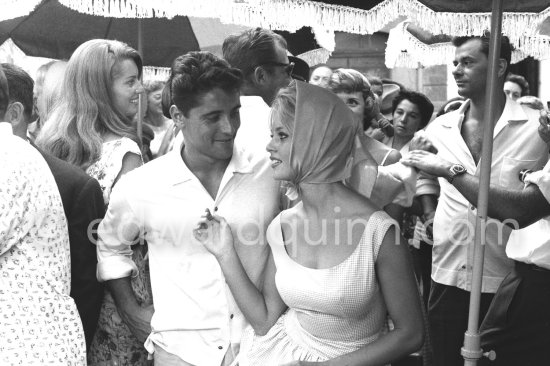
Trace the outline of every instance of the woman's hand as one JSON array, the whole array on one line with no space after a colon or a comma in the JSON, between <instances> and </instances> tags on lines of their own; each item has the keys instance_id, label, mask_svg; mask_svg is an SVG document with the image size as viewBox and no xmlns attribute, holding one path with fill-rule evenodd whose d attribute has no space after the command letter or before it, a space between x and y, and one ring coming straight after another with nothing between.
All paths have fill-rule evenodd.
<instances>
[{"instance_id":1,"label":"woman's hand","mask_svg":"<svg viewBox=\"0 0 550 366\"><path fill-rule=\"evenodd\" d=\"M205 246L207 250L211 253L218 259L224 258L234 250L232 233L229 225L223 217L213 214L206 208L206 213L201 218L193 232L194 237Z\"/></svg>"}]
</instances>

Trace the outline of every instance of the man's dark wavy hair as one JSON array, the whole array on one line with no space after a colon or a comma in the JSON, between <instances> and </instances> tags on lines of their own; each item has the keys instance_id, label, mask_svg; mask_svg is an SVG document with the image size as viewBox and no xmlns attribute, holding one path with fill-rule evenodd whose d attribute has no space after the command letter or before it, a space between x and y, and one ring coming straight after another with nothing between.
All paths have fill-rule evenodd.
<instances>
[{"instance_id":1,"label":"man's dark wavy hair","mask_svg":"<svg viewBox=\"0 0 550 366\"><path fill-rule=\"evenodd\" d=\"M465 43L473 39L477 39L481 40L482 45L481 50L488 58L489 52L490 32L486 32L481 36L471 36L455 37L452 39L452 43L455 47L459 47ZM507 74L511 61L512 46L511 46L509 38L506 36L502 35L501 39L500 52L500 58L506 60L507 66L505 71L505 75Z\"/></svg>"},{"instance_id":2,"label":"man's dark wavy hair","mask_svg":"<svg viewBox=\"0 0 550 366\"><path fill-rule=\"evenodd\" d=\"M199 100L203 95L216 88L219 88L225 91L238 91L242 84L242 74L240 70L232 67L224 60L216 56L209 52L199 51L194 51L178 57L174 61L171 68L171 73L163 91L163 98L162 102L164 115L170 119L169 109L172 104L176 105L184 115L188 115L189 110L199 105Z\"/></svg>"}]
</instances>

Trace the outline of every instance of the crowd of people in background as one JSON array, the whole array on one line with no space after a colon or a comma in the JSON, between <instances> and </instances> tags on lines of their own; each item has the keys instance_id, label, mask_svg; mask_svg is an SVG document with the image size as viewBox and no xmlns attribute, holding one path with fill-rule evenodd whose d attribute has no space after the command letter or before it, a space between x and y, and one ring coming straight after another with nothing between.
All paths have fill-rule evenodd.
<instances>
[{"instance_id":1,"label":"crowd of people in background","mask_svg":"<svg viewBox=\"0 0 550 366\"><path fill-rule=\"evenodd\" d=\"M18 65L0 64L0 362L4 365L314 365L407 365L407 359L438 366L463 365L461 350L468 321L473 251L483 136L488 122L495 125L482 289L479 322L483 350L496 350L497 359L481 361L483 365L550 365L550 123L543 102L531 95L526 78L508 72L512 52L507 37L502 38L494 121L487 122L486 99L489 37L455 37L454 75L459 94L437 108L422 92L408 89L399 82L325 64L311 65L289 54L284 37L258 27L225 38L222 58L207 52L191 52L174 59L168 80L142 80L142 58L136 50L119 41L96 39L81 44L68 61L52 61L39 69L35 81Z\"/></svg>"}]
</instances>

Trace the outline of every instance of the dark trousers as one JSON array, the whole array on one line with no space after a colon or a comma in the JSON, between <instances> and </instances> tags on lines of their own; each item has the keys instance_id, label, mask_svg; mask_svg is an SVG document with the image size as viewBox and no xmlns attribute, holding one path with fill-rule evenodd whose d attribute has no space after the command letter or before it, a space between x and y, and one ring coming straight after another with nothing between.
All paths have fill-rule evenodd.
<instances>
[{"instance_id":1,"label":"dark trousers","mask_svg":"<svg viewBox=\"0 0 550 366\"><path fill-rule=\"evenodd\" d=\"M529 366L550 365L550 271L520 262L516 262L515 268L503 281L496 294L480 330L483 351L494 350L498 356L492 363L485 359L481 365L516 366Z\"/></svg>"},{"instance_id":2,"label":"dark trousers","mask_svg":"<svg viewBox=\"0 0 550 366\"><path fill-rule=\"evenodd\" d=\"M470 292L458 288L453 286L448 286L432 281L428 309L428 313L430 324L433 350L434 354L434 366L464 366L464 360L460 352L464 342L464 334L467 329L470 297ZM485 317L494 294L488 293L482 293L480 311L480 320Z\"/></svg>"}]
</instances>

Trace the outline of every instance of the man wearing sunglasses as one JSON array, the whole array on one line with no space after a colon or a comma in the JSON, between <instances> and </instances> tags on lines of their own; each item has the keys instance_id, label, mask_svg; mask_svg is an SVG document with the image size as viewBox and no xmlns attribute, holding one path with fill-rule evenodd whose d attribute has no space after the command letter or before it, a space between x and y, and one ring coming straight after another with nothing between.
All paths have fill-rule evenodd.
<instances>
[{"instance_id":1,"label":"man wearing sunglasses","mask_svg":"<svg viewBox=\"0 0 550 366\"><path fill-rule=\"evenodd\" d=\"M241 107L240 111L241 125L235 140L235 146L245 149L253 154L262 156L266 154L266 146L269 141L269 108L279 89L286 86L290 83L294 65L287 56L287 43L283 37L267 29L258 28L246 30L239 34L229 36L223 42L223 57L229 62L231 66L239 69L243 72L244 82L240 90L241 94Z\"/></svg>"}]
</instances>

